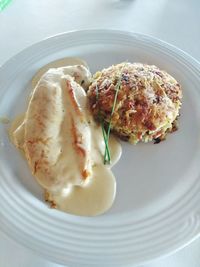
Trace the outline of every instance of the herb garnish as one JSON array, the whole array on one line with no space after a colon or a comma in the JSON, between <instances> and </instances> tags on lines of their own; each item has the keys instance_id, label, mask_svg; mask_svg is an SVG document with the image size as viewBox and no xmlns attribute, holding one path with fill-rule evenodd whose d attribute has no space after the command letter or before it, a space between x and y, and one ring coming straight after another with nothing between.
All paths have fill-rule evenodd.
<instances>
[{"instance_id":1,"label":"herb garnish","mask_svg":"<svg viewBox=\"0 0 200 267\"><path fill-rule=\"evenodd\" d=\"M114 113L117 101L118 94L121 84L121 74L120 77L119 76L118 81L115 87L115 93L114 100L111 113L110 118L109 125L108 123L108 128L106 136L106 140L107 144L109 144L109 140L111 128L112 117ZM104 158L104 164L110 164L110 160L111 160L110 156L108 158L108 153L105 152L107 152L105 149ZM108 148L109 154L110 154L109 145Z\"/></svg>"},{"instance_id":2,"label":"herb garnish","mask_svg":"<svg viewBox=\"0 0 200 267\"><path fill-rule=\"evenodd\" d=\"M111 128L112 117L114 113L117 101L118 93L121 86L121 80L124 66L122 69L115 87L115 94L112 108L111 112L110 119L107 129L107 133L106 131L103 120L101 117L100 111L99 109L98 117L100 121L102 130L102 132L105 144L104 162L104 164L110 164L111 159L109 145L109 140ZM96 85L96 99L97 103L99 99L99 93L97 83Z\"/></svg>"},{"instance_id":3,"label":"herb garnish","mask_svg":"<svg viewBox=\"0 0 200 267\"><path fill-rule=\"evenodd\" d=\"M104 123L102 117L100 113L100 109L98 109L98 119L100 122L102 130L103 137L104 139L105 147L104 160L104 164L106 164L105 159L105 158L108 159L109 163L110 161L110 153L109 146L108 142L107 135L104 125ZM96 84L96 100L97 104L99 100L99 92L97 82Z\"/></svg>"}]
</instances>

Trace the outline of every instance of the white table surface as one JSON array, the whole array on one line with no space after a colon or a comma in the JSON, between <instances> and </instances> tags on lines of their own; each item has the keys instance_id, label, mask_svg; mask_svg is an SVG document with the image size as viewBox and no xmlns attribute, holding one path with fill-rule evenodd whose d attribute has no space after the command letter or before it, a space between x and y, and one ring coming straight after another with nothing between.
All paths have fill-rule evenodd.
<instances>
[{"instance_id":1,"label":"white table surface","mask_svg":"<svg viewBox=\"0 0 200 267\"><path fill-rule=\"evenodd\" d=\"M200 0L81 0L13 0L11 4L4 10L0 14L0 66L8 59L28 46L45 38L59 33L77 29L94 28L111 28L134 31L150 35L164 40L175 45L184 50L200 61ZM20 246L0 232L0 267L60 267L62 266L47 261L35 255L29 250ZM149 264L144 267L200 267L200 239L196 241L175 254L162 259L158 259Z\"/></svg>"}]
</instances>

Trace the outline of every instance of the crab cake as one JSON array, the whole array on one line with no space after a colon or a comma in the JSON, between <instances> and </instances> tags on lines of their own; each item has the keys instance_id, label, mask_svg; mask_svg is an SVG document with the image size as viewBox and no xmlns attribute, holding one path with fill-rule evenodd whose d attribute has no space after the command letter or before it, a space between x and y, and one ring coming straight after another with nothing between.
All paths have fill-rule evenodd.
<instances>
[{"instance_id":1,"label":"crab cake","mask_svg":"<svg viewBox=\"0 0 200 267\"><path fill-rule=\"evenodd\" d=\"M170 75L167 72L160 70L157 66L138 63L129 63L125 62L110 67L98 72L93 76L93 80L87 93L89 98L89 102L91 110L96 120L103 122L107 127L110 123L111 130L121 138L135 144L141 141L146 142L154 140L158 141L164 139L167 133L174 130L181 105L182 92L179 83Z\"/></svg>"}]
</instances>

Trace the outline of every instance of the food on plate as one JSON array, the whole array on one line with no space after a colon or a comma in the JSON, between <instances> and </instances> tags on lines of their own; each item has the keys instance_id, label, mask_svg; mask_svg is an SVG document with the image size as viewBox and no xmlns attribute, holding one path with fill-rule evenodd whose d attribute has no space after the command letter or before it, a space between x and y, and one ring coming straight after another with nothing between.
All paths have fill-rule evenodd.
<instances>
[{"instance_id":1,"label":"food on plate","mask_svg":"<svg viewBox=\"0 0 200 267\"><path fill-rule=\"evenodd\" d=\"M122 139L135 144L141 141L146 142L154 140L157 142L164 139L167 133L175 130L176 125L176 121L179 115L181 104L182 93L181 88L177 81L170 75L167 72L160 70L157 66L138 63L133 63L123 62L109 67L97 72L93 77L92 83L89 88L87 94L89 98L90 108L96 120L104 123L106 127L111 129L112 132L116 134Z\"/></svg>"},{"instance_id":2,"label":"food on plate","mask_svg":"<svg viewBox=\"0 0 200 267\"><path fill-rule=\"evenodd\" d=\"M80 84L89 77L89 70L82 66L76 65L57 68L51 68L42 75L32 92L24 118L19 124L12 128L11 137L14 144L18 148L23 152L27 160L32 173L45 191L45 200L49 202L52 207L71 213L79 215L88 215L93 216L105 212L112 204L115 198L116 186L115 178L109 166L104 165L102 160L105 147L105 143L102 135L101 128L93 119L88 108L88 101L86 93ZM119 159L121 152L121 147L118 141L113 137L110 141L110 148L112 156L113 164Z\"/></svg>"},{"instance_id":3,"label":"food on plate","mask_svg":"<svg viewBox=\"0 0 200 267\"><path fill-rule=\"evenodd\" d=\"M14 120L10 129L11 140L17 148L23 152L32 173L44 190L45 199L53 207L66 212L78 215L91 216L101 214L110 208L115 198L116 188L116 180L110 168L119 160L121 154L121 146L119 142L111 133L115 133L121 138L135 144L141 141L146 142L154 140L156 143L165 138L166 134L174 130L181 105L182 92L180 86L176 80L166 72L153 65L125 62L109 67L98 72L92 77L86 63L78 58L66 58L48 64L38 71L32 80L33 89L30 96L27 110L23 116Z\"/></svg>"},{"instance_id":4,"label":"food on plate","mask_svg":"<svg viewBox=\"0 0 200 267\"><path fill-rule=\"evenodd\" d=\"M67 57L62 59L56 60L47 64L37 71L37 72L32 79L31 84L32 84L32 88L36 88L35 87L42 76L51 68L61 68L59 67L65 68L65 73L74 77L75 81L81 85L84 89L87 89L90 84L91 80L91 74L88 67L87 63L83 60L79 58L73 57Z\"/></svg>"}]
</instances>

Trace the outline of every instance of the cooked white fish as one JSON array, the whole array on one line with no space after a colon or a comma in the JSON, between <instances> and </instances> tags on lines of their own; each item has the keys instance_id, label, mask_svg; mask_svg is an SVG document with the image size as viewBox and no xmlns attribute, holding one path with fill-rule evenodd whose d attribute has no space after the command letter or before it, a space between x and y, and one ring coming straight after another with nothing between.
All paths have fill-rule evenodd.
<instances>
[{"instance_id":1,"label":"cooked white fish","mask_svg":"<svg viewBox=\"0 0 200 267\"><path fill-rule=\"evenodd\" d=\"M75 80L72 76L68 75L69 68L63 67L64 68L50 69L40 79L33 91L23 121L13 130L12 139L15 145L23 151L33 174L36 178L38 182L45 190L45 199L50 202L52 206L64 211L80 215L96 215L106 211L112 204L115 198L116 186L115 178L109 168L103 164L103 157L105 146L100 127L94 121L89 111L88 106L87 97L85 91ZM113 164L119 159L121 153L121 147L115 138L110 138L110 145Z\"/></svg>"}]
</instances>

